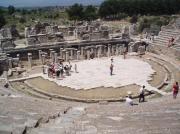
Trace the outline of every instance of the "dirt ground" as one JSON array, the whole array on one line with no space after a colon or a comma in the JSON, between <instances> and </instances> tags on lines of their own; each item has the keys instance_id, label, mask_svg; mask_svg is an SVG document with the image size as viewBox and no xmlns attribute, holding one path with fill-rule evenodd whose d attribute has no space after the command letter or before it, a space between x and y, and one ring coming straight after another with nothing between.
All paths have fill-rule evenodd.
<instances>
[{"instance_id":1,"label":"dirt ground","mask_svg":"<svg viewBox=\"0 0 180 134\"><path fill-rule=\"evenodd\" d=\"M127 91L131 91L133 94L134 96L139 90L139 86L135 85L130 85L125 87L117 88L109 88L101 87L93 89L87 90L76 90L66 87L58 86L56 83L52 82L51 82L40 77L36 78L27 80L27 82L41 90L43 90L43 91L55 94L59 94L65 96L69 96L77 98L86 99L103 99L118 98L123 97L127 95Z\"/></svg>"}]
</instances>

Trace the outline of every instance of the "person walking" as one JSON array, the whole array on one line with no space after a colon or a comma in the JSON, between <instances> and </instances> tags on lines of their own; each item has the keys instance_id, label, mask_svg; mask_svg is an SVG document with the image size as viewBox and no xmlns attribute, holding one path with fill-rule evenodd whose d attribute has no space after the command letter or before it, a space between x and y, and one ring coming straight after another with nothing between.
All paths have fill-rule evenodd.
<instances>
[{"instance_id":1,"label":"person walking","mask_svg":"<svg viewBox=\"0 0 180 134\"><path fill-rule=\"evenodd\" d=\"M139 95L139 103L142 102L146 101L145 100L145 94L144 96L145 92L145 86L143 85L144 86L140 88Z\"/></svg>"},{"instance_id":2,"label":"person walking","mask_svg":"<svg viewBox=\"0 0 180 134\"><path fill-rule=\"evenodd\" d=\"M176 83L173 85L173 98L176 99L179 89L179 85L178 82L174 82Z\"/></svg>"}]
</instances>

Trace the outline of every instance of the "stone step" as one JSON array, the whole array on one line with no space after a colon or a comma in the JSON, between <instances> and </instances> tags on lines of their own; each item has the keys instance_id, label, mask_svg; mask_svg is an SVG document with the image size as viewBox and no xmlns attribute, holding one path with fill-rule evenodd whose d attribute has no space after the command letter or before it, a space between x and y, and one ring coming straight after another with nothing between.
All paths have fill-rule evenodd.
<instances>
[{"instance_id":1,"label":"stone step","mask_svg":"<svg viewBox=\"0 0 180 134\"><path fill-rule=\"evenodd\" d=\"M164 36L169 37L178 36L180 33L168 32L170 33L166 32L160 32L158 36Z\"/></svg>"},{"instance_id":2,"label":"stone step","mask_svg":"<svg viewBox=\"0 0 180 134\"><path fill-rule=\"evenodd\" d=\"M167 43L170 41L162 39L160 38L158 38L154 40L154 42L158 42Z\"/></svg>"},{"instance_id":3,"label":"stone step","mask_svg":"<svg viewBox=\"0 0 180 134\"><path fill-rule=\"evenodd\" d=\"M22 82L22 86L21 86L17 89L14 90L18 90L16 91L20 92L26 95L34 97L43 99L47 99L50 100L50 97L48 97L35 91L36 90L32 90L34 89L30 87L26 84L23 84Z\"/></svg>"},{"instance_id":4,"label":"stone step","mask_svg":"<svg viewBox=\"0 0 180 134\"><path fill-rule=\"evenodd\" d=\"M179 33L179 31L172 29L163 29L162 32L167 33Z\"/></svg>"},{"instance_id":5,"label":"stone step","mask_svg":"<svg viewBox=\"0 0 180 134\"><path fill-rule=\"evenodd\" d=\"M164 46L167 46L168 45L168 41L160 40L158 39L154 41L153 44L160 44Z\"/></svg>"},{"instance_id":6,"label":"stone step","mask_svg":"<svg viewBox=\"0 0 180 134\"><path fill-rule=\"evenodd\" d=\"M154 39L161 39L168 40L168 41L173 37L171 36L158 36ZM175 38L178 36L173 36Z\"/></svg>"},{"instance_id":7,"label":"stone step","mask_svg":"<svg viewBox=\"0 0 180 134\"><path fill-rule=\"evenodd\" d=\"M46 124L42 124L40 127L32 129L27 132L27 134L51 134L49 133L55 134L66 133L73 134L74 120L78 119L81 115L85 113L85 107L83 106L79 106L81 107L73 107L67 111L67 113L62 115L58 118L54 120L51 120L50 122Z\"/></svg>"}]
</instances>

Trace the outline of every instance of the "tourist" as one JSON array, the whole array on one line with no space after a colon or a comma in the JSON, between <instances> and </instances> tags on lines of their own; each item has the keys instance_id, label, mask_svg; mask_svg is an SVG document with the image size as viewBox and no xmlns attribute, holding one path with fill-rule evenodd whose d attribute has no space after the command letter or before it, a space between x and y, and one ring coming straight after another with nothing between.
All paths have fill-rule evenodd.
<instances>
[{"instance_id":1,"label":"tourist","mask_svg":"<svg viewBox=\"0 0 180 134\"><path fill-rule=\"evenodd\" d=\"M72 64L71 66L70 60L68 61L69 65L69 69L71 72L72 66Z\"/></svg>"},{"instance_id":2,"label":"tourist","mask_svg":"<svg viewBox=\"0 0 180 134\"><path fill-rule=\"evenodd\" d=\"M59 78L60 72L60 64L56 63L54 69L55 69L56 77L57 78Z\"/></svg>"},{"instance_id":3,"label":"tourist","mask_svg":"<svg viewBox=\"0 0 180 134\"><path fill-rule=\"evenodd\" d=\"M126 59L126 55L127 53L126 48L124 48L123 52L123 56L125 60Z\"/></svg>"},{"instance_id":4,"label":"tourist","mask_svg":"<svg viewBox=\"0 0 180 134\"><path fill-rule=\"evenodd\" d=\"M47 67L48 77L51 77L51 65L50 64L46 65L49 67Z\"/></svg>"},{"instance_id":5,"label":"tourist","mask_svg":"<svg viewBox=\"0 0 180 134\"><path fill-rule=\"evenodd\" d=\"M178 82L174 82L176 83L173 85L173 98L176 99L179 89L179 87Z\"/></svg>"},{"instance_id":6,"label":"tourist","mask_svg":"<svg viewBox=\"0 0 180 134\"><path fill-rule=\"evenodd\" d=\"M145 92L145 86L143 85L144 86L140 88L139 95L139 103L142 102L146 101L145 100L145 94L144 96Z\"/></svg>"},{"instance_id":7,"label":"tourist","mask_svg":"<svg viewBox=\"0 0 180 134\"><path fill-rule=\"evenodd\" d=\"M67 76L71 75L69 73L69 69L68 65L65 65L64 69Z\"/></svg>"},{"instance_id":8,"label":"tourist","mask_svg":"<svg viewBox=\"0 0 180 134\"><path fill-rule=\"evenodd\" d=\"M169 39L168 47L171 47L173 44L175 39L172 37L173 38Z\"/></svg>"},{"instance_id":9,"label":"tourist","mask_svg":"<svg viewBox=\"0 0 180 134\"><path fill-rule=\"evenodd\" d=\"M45 67L43 64L42 68L43 74L46 74Z\"/></svg>"},{"instance_id":10,"label":"tourist","mask_svg":"<svg viewBox=\"0 0 180 134\"><path fill-rule=\"evenodd\" d=\"M114 60L113 61L113 56L111 59L111 64L112 64Z\"/></svg>"},{"instance_id":11,"label":"tourist","mask_svg":"<svg viewBox=\"0 0 180 134\"><path fill-rule=\"evenodd\" d=\"M75 64L74 69L75 69L75 73L78 73L77 68L77 64Z\"/></svg>"},{"instance_id":12,"label":"tourist","mask_svg":"<svg viewBox=\"0 0 180 134\"><path fill-rule=\"evenodd\" d=\"M55 72L54 66L55 67L54 63L53 63L49 65L48 70L48 76L53 78L53 76Z\"/></svg>"},{"instance_id":13,"label":"tourist","mask_svg":"<svg viewBox=\"0 0 180 134\"><path fill-rule=\"evenodd\" d=\"M64 72L63 67L64 69L63 64L61 61L59 67L60 73L60 77L63 78L63 74Z\"/></svg>"},{"instance_id":14,"label":"tourist","mask_svg":"<svg viewBox=\"0 0 180 134\"><path fill-rule=\"evenodd\" d=\"M112 77L113 73L113 67L114 67L112 63L111 62L110 69L110 74Z\"/></svg>"},{"instance_id":15,"label":"tourist","mask_svg":"<svg viewBox=\"0 0 180 134\"><path fill-rule=\"evenodd\" d=\"M127 95L125 99L126 103L127 104L131 106L133 106L133 102L132 97L128 95L128 97Z\"/></svg>"}]
</instances>

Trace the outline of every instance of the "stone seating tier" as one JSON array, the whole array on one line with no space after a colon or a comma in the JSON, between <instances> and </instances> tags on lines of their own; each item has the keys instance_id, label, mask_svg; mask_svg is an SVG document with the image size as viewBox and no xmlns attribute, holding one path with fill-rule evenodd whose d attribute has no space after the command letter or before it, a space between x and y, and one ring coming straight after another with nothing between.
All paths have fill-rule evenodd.
<instances>
[{"instance_id":1,"label":"stone seating tier","mask_svg":"<svg viewBox=\"0 0 180 134\"><path fill-rule=\"evenodd\" d=\"M172 37L176 39L177 38L179 37L180 33L180 31L176 29L172 29L169 27L163 27L162 31L160 31L158 37L157 36L153 42L154 45L167 46L169 42L169 41ZM180 46L179 48L180 44L179 41L176 41L174 46L171 47L174 48L174 49L179 50Z\"/></svg>"}]
</instances>

